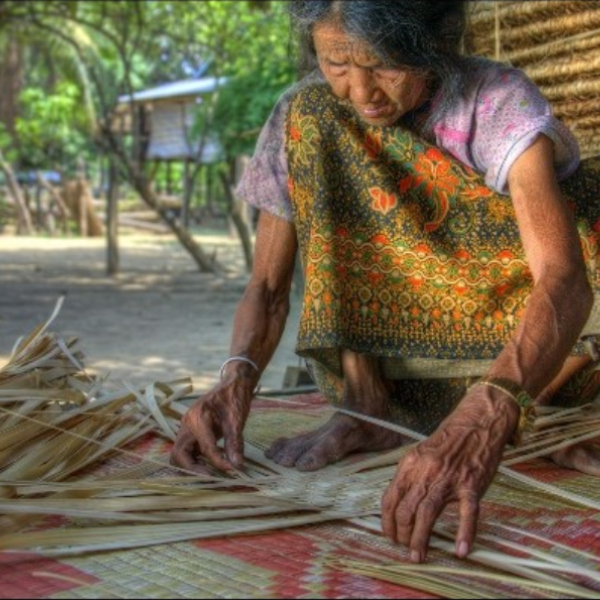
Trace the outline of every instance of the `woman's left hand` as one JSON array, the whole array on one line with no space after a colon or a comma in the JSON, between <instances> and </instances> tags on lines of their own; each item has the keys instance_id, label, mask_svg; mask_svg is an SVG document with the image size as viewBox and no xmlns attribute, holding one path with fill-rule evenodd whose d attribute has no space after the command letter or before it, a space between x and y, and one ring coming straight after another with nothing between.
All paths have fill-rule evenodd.
<instances>
[{"instance_id":1,"label":"woman's left hand","mask_svg":"<svg viewBox=\"0 0 600 600\"><path fill-rule=\"evenodd\" d=\"M394 542L408 545L412 562L425 561L429 541L435 522L447 504L456 500L459 504L459 526L456 538L456 553L460 558L468 555L475 538L480 500L493 479L501 460L504 447L516 430L520 409L513 400L497 390L475 385L455 410L430 437L412 448L399 464L396 474L385 493L382 502L382 525L384 534Z\"/></svg>"}]
</instances>

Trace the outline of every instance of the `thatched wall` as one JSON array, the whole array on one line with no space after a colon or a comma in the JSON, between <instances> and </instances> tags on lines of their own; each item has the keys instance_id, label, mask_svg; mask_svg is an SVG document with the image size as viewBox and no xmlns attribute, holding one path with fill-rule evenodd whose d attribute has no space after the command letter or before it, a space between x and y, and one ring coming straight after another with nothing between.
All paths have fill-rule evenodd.
<instances>
[{"instance_id":1,"label":"thatched wall","mask_svg":"<svg viewBox=\"0 0 600 600\"><path fill-rule=\"evenodd\" d=\"M554 113L569 126L579 140L583 156L600 155L600 0L557 0L493 1L481 0L471 5L470 23L465 41L465 51L508 62L526 72L536 83L554 107Z\"/></svg>"}]
</instances>

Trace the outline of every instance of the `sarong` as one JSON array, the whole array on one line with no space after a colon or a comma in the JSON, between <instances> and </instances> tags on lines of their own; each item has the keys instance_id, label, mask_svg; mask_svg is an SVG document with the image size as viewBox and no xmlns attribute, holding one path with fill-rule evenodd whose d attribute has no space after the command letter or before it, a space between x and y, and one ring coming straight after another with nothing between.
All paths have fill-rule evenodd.
<instances>
[{"instance_id":1,"label":"sarong","mask_svg":"<svg viewBox=\"0 0 600 600\"><path fill-rule=\"evenodd\" d=\"M460 400L470 379L484 373L516 329L534 284L523 250L511 198L487 188L483 176L402 126L380 127L363 123L348 103L336 98L325 84L305 86L291 102L286 124L286 147L289 177L288 183L305 280L296 353L306 358L318 386L336 403L342 390L340 352L341 348L381 358L383 374L390 380L400 380L398 405L413 405L420 430L429 430ZM595 295L600 289L600 158L584 161L575 173L560 187L575 216L589 276ZM599 301L573 354L585 354L585 336L600 333ZM425 424L421 417L429 398L431 423Z\"/></svg>"}]
</instances>

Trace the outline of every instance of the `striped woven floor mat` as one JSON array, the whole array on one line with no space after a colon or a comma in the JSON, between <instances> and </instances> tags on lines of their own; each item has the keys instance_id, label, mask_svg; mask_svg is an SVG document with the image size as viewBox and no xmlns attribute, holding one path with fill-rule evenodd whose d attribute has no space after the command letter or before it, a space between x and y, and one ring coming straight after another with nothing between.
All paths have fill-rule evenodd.
<instances>
[{"instance_id":1,"label":"striped woven floor mat","mask_svg":"<svg viewBox=\"0 0 600 600\"><path fill-rule=\"evenodd\" d=\"M116 550L53 553L34 548L0 551L0 598L434 598L438 597L541 598L600 597L600 513L594 504L600 496L600 480L555 467L540 457L502 470L483 501L477 545L469 560L457 560L452 554L457 515L452 506L441 517L426 566L414 567L408 563L406 549L388 543L379 533L379 522L371 507L378 501L391 471L374 469L363 476L356 466L375 457L360 455L307 480L290 475L289 486L305 484L307 497L317 504L331 474L348 473L347 486L339 488L339 498L333 499L329 517L318 522L236 535L218 536ZM256 400L245 434L257 454L276 437L312 429L331 417L331 409L318 394L282 400ZM134 454L167 462L171 443L151 433L127 448L131 454L113 457L84 477L103 477L135 465ZM50 531L73 528L85 542L89 519L49 515L36 524L35 530ZM336 510L343 511L354 499L366 507L364 516L336 517ZM151 474L156 481L176 475L175 471L166 467ZM547 488L532 486L531 480L547 484Z\"/></svg>"}]
</instances>

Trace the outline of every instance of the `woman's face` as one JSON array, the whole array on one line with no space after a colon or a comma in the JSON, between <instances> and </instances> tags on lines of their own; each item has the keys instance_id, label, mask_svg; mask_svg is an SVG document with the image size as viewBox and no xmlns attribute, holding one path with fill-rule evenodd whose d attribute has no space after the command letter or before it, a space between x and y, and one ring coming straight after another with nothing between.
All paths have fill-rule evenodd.
<instances>
[{"instance_id":1,"label":"woman's face","mask_svg":"<svg viewBox=\"0 0 600 600\"><path fill-rule=\"evenodd\" d=\"M325 78L338 98L349 101L362 120L369 124L381 126L393 125L404 115L426 101L428 94L426 75L409 69L385 67L367 44L352 38L340 27L334 24L319 24L314 28L313 39L320 68Z\"/></svg>"}]
</instances>

